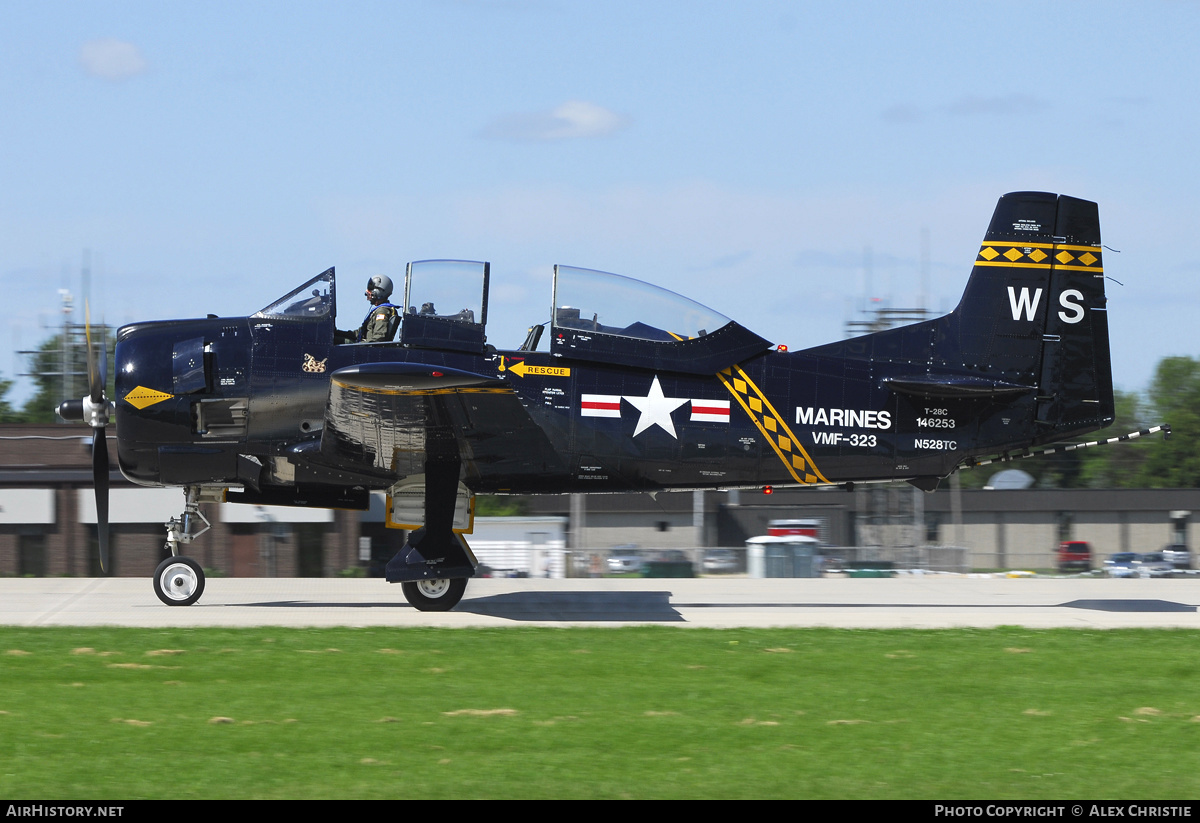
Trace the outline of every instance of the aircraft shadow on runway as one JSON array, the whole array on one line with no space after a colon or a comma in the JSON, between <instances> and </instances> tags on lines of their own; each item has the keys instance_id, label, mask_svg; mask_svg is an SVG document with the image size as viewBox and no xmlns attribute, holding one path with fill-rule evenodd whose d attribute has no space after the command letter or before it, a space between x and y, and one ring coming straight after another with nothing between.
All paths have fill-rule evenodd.
<instances>
[{"instance_id":1,"label":"aircraft shadow on runway","mask_svg":"<svg viewBox=\"0 0 1200 823\"><path fill-rule=\"evenodd\" d=\"M633 592L561 591L557 592L531 591L463 599L454 611L519 621L622 622L686 622L677 608L750 609L839 609L870 608L904 610L909 609L1004 609L1045 607L1034 604L822 603L670 603L670 591ZM1197 606L1156 599L1092 599L1063 602L1049 607L1130 613L1196 613ZM312 608L413 609L408 603L400 601L368 602L336 602L289 600L249 603L245 606L271 608Z\"/></svg>"},{"instance_id":2,"label":"aircraft shadow on runway","mask_svg":"<svg viewBox=\"0 0 1200 823\"><path fill-rule=\"evenodd\" d=\"M1094 600L1081 600L1071 601L1061 605L1065 607L1113 612L1196 612L1198 607L1169 601L1150 599L1127 600L1123 599L1098 599Z\"/></svg>"},{"instance_id":3,"label":"aircraft shadow on runway","mask_svg":"<svg viewBox=\"0 0 1200 823\"><path fill-rule=\"evenodd\" d=\"M610 592L576 591L547 592L534 591L530 592L512 592L497 595L463 599L454 611L515 620L537 621L656 622L684 622L684 618L670 605L671 591ZM257 607L307 608L394 608L412 610L412 606L405 602L339 603L291 600L251 603L245 605Z\"/></svg>"}]
</instances>

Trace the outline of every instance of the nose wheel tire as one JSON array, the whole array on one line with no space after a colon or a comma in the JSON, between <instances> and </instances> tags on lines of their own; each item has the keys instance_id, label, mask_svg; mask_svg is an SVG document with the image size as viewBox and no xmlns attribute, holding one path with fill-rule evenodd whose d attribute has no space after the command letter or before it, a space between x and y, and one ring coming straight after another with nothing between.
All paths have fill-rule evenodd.
<instances>
[{"instance_id":1,"label":"nose wheel tire","mask_svg":"<svg viewBox=\"0 0 1200 823\"><path fill-rule=\"evenodd\" d=\"M196 603L203 593L205 585L205 576L199 564L191 558L180 556L168 558L159 564L154 574L153 582L155 593L164 604L171 606L187 606Z\"/></svg>"},{"instance_id":2,"label":"nose wheel tire","mask_svg":"<svg viewBox=\"0 0 1200 823\"><path fill-rule=\"evenodd\" d=\"M404 596L413 607L421 611L448 611L459 603L465 591L467 581L464 577L455 579L436 579L411 582L403 582L401 586Z\"/></svg>"}]
</instances>

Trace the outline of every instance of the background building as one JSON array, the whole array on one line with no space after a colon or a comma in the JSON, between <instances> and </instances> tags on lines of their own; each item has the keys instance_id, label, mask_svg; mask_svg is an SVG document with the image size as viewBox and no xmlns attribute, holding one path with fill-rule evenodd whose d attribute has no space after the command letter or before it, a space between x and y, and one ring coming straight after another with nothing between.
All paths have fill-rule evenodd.
<instances>
[{"instance_id":1,"label":"background building","mask_svg":"<svg viewBox=\"0 0 1200 823\"><path fill-rule=\"evenodd\" d=\"M961 547L968 568L1052 568L1056 543L1068 539L1091 541L1097 558L1119 551L1146 552L1170 543L1194 544L1193 512L1200 512L1200 489L1045 490L954 490L948 485L929 495L904 484L837 489L781 489L768 496L757 490L528 497L526 518L478 518L470 541L483 562L503 573L565 576L593 566L590 559L627 549L688 551L696 562L705 547L743 548L748 538L766 533L770 520L799 518L819 520L826 545L914 551L915 563L927 562L929 547ZM72 426L0 425L0 575L94 575L98 572L90 429ZM383 494L375 494L369 512L209 503L201 507L212 527L187 550L207 569L230 576L324 576L382 573L382 567L403 544L404 532L384 527ZM110 515L113 574L149 577L164 555L165 522L183 511L182 491L136 487L113 471ZM586 554L588 562L570 562L570 554Z\"/></svg>"}]
</instances>

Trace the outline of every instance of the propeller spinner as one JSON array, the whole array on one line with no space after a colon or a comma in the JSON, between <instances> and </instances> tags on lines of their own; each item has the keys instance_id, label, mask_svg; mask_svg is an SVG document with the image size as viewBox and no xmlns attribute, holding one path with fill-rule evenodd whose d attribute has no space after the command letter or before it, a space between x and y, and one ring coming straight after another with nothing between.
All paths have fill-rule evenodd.
<instances>
[{"instance_id":1,"label":"propeller spinner","mask_svg":"<svg viewBox=\"0 0 1200 823\"><path fill-rule=\"evenodd\" d=\"M101 571L107 575L109 571L109 467L106 428L115 405L105 397L107 354L105 339L101 336L99 357L93 346L90 324L90 315L85 306L85 327L87 342L87 361L89 385L89 393L80 400L68 400L59 404L57 411L63 419L87 422L93 430L92 468L96 502L97 526Z\"/></svg>"}]
</instances>

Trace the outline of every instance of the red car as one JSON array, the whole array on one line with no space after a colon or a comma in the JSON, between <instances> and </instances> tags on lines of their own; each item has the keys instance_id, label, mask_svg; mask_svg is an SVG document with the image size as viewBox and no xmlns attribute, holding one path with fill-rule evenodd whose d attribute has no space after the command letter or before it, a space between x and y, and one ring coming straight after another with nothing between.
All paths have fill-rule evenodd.
<instances>
[{"instance_id":1,"label":"red car","mask_svg":"<svg viewBox=\"0 0 1200 823\"><path fill-rule=\"evenodd\" d=\"M1057 564L1059 572L1074 571L1089 571L1091 567L1091 545L1085 541L1064 541L1059 544L1057 551Z\"/></svg>"}]
</instances>

